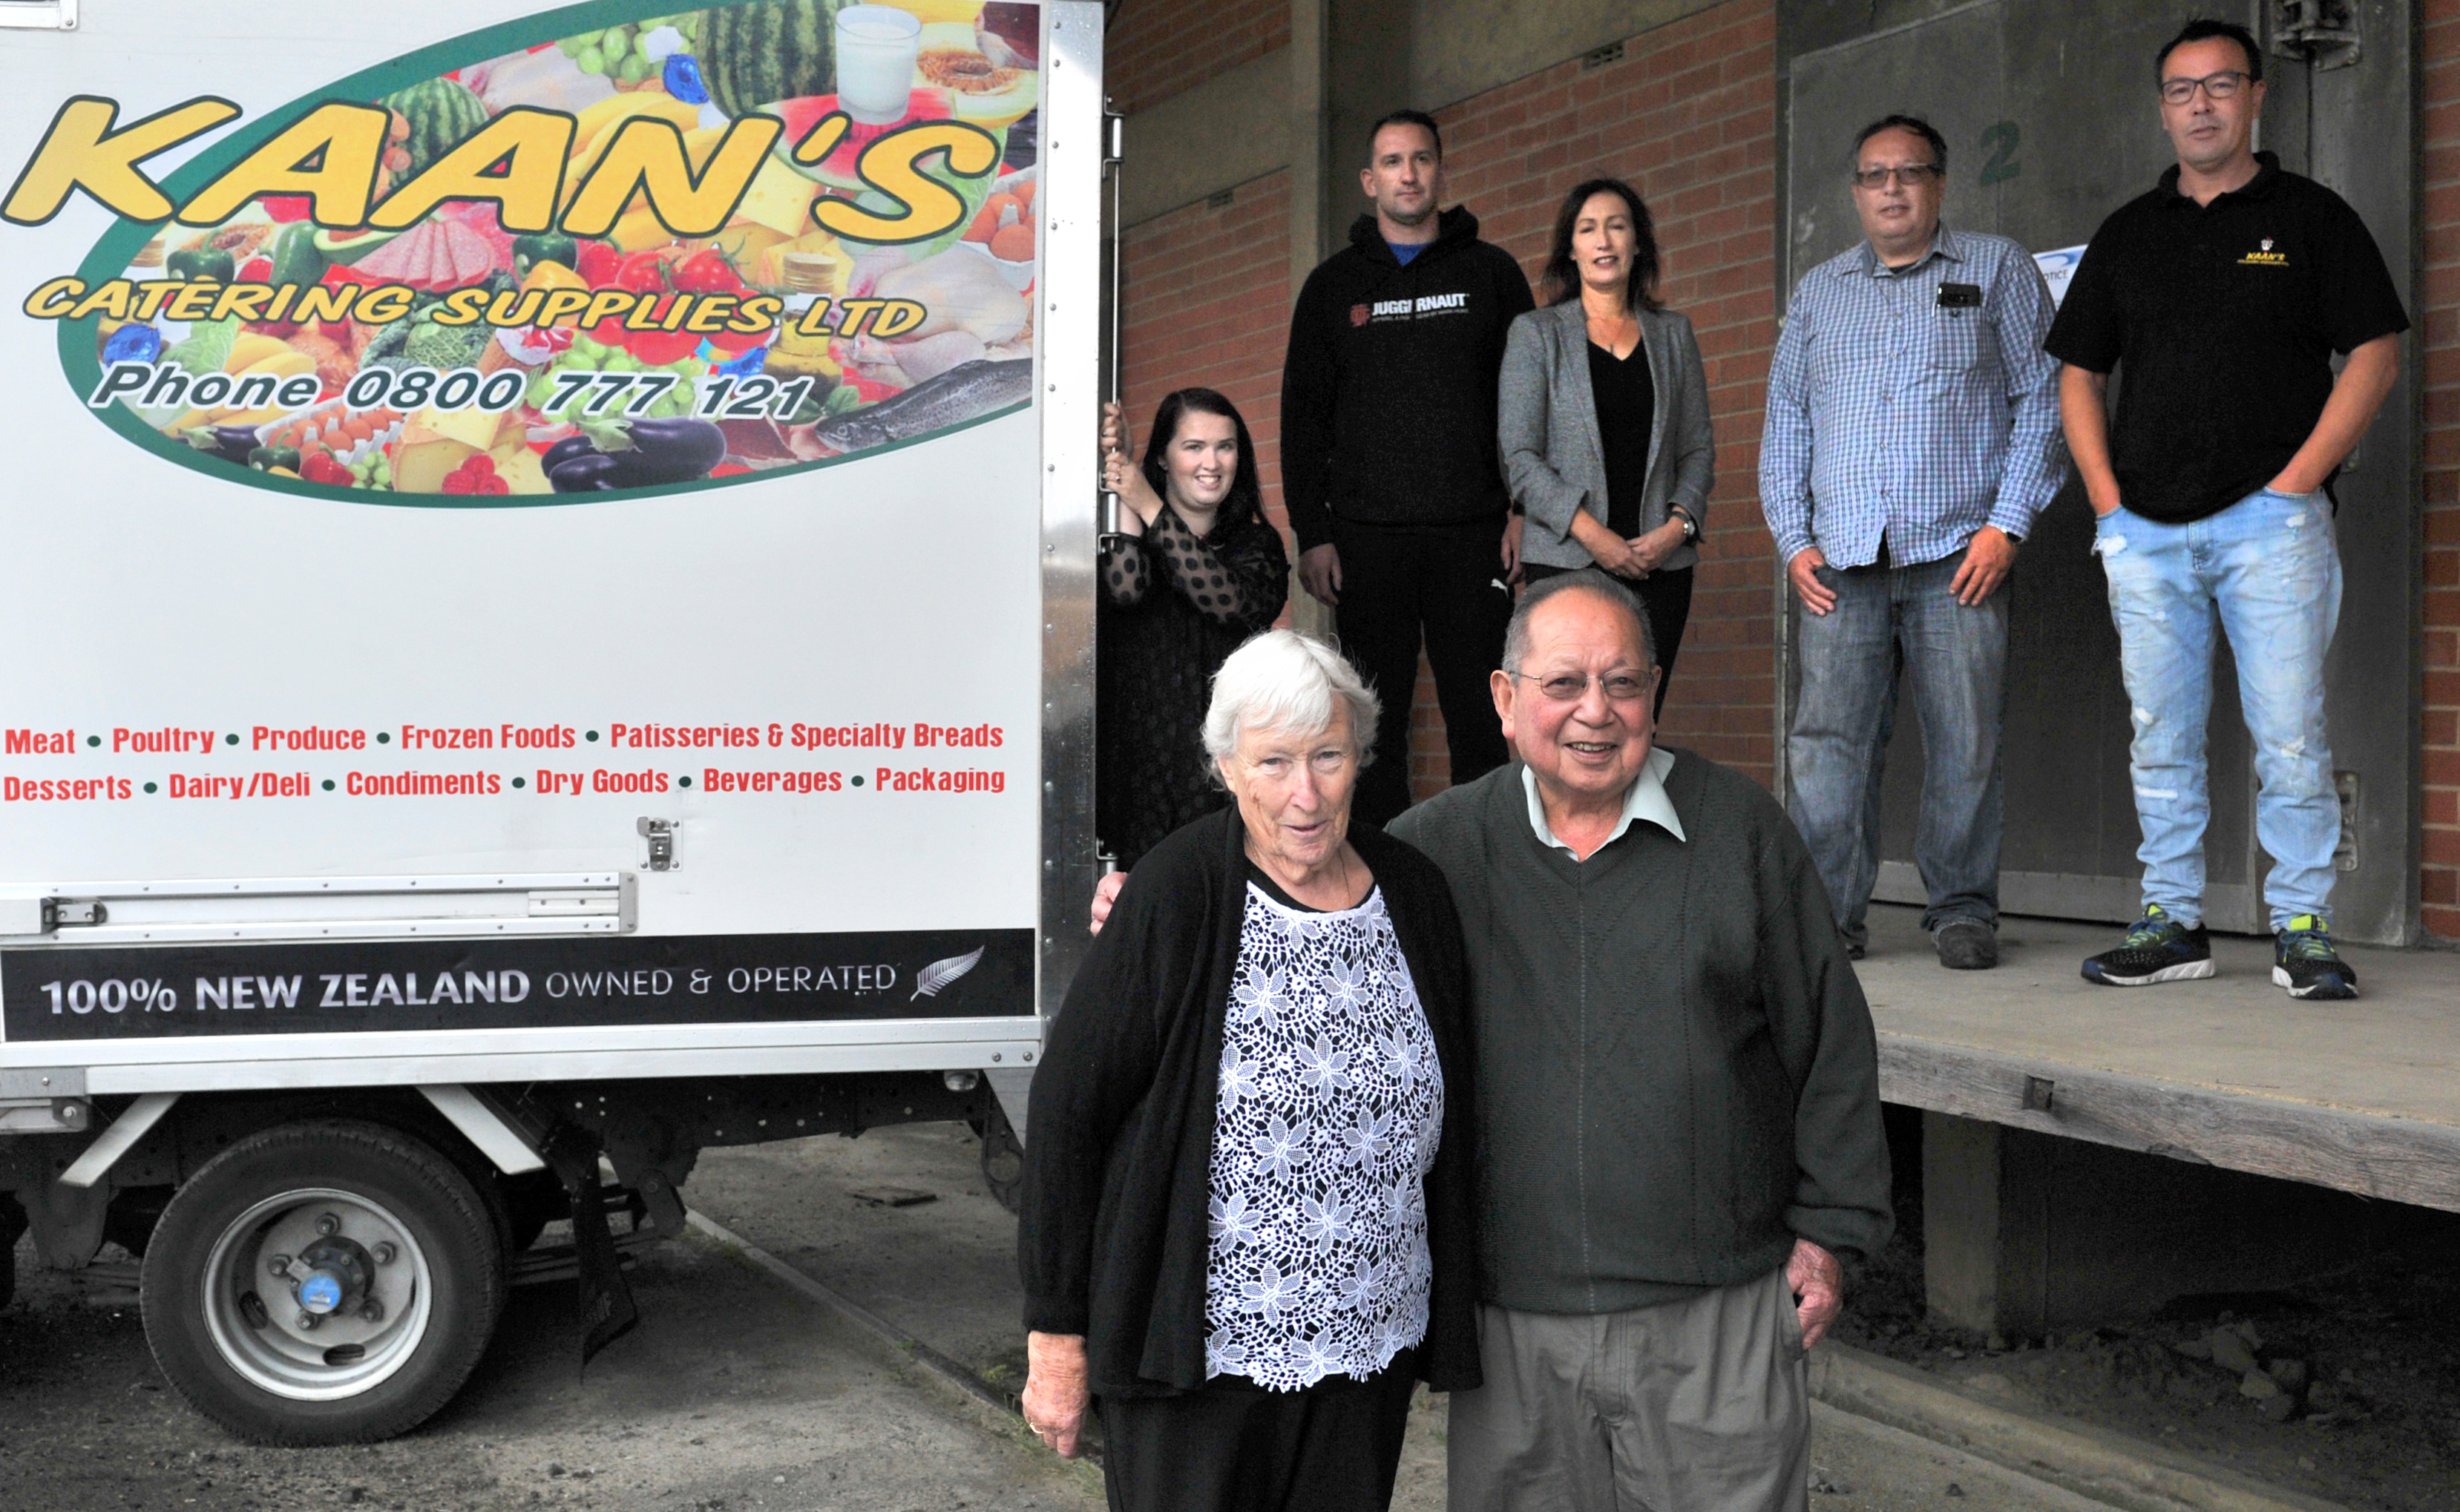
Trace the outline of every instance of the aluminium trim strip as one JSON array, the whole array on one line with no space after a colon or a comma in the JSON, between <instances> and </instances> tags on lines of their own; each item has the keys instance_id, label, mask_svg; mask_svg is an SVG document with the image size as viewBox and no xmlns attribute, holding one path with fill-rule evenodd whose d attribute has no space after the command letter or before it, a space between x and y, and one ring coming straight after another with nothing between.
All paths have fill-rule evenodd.
<instances>
[{"instance_id":1,"label":"aluminium trim strip","mask_svg":"<svg viewBox=\"0 0 2460 1512\"><path fill-rule=\"evenodd\" d=\"M277 1061L243 1060L94 1069L90 1080L97 1094L140 1092L298 1090L454 1083L481 1083L892 1072L936 1073L953 1069L997 1070L1040 1053L1035 1040L1012 1040L964 1044L898 1044L794 1048L586 1052L546 1051L495 1055L456 1054Z\"/></svg>"}]
</instances>

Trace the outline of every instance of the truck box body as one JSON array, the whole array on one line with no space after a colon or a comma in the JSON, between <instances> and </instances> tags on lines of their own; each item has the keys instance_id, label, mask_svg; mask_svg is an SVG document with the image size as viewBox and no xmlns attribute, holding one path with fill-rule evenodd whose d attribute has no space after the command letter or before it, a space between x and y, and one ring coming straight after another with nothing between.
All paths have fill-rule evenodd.
<instances>
[{"instance_id":1,"label":"truck box body","mask_svg":"<svg viewBox=\"0 0 2460 1512\"><path fill-rule=\"evenodd\" d=\"M618 1249L682 1230L684 1185L701 1148L929 1119L968 1123L992 1193L1012 1202L1043 1017L1074 966L1091 886L1093 493L1101 331L1101 7L1079 0L728 0L679 12L633 0L345 7L0 2L0 154L18 164L0 207L0 517L15 576L0 605L0 1303L26 1228L46 1264L79 1269L114 1238L139 1256L147 1334L172 1385L237 1435L288 1444L362 1441L405 1432L450 1399L484 1350L510 1283L577 1275L584 1357L631 1323Z\"/></svg>"},{"instance_id":2,"label":"truck box body","mask_svg":"<svg viewBox=\"0 0 2460 1512\"><path fill-rule=\"evenodd\" d=\"M86 9L74 29L1 31L0 145L23 166L0 229L7 534L18 572L0 612L15 654L0 673L0 1068L82 1068L89 1093L1030 1064L1046 888L1091 867L1082 800L1091 504L1051 487L1090 475L1098 224L1098 12L1071 95L1062 7L916 3L865 32L823 0L759 0L675 15L647 6L181 9L134 0ZM447 199L389 228L387 205L458 186L501 200ZM563 288L617 299L547 326L543 300ZM1057 337L1050 310L1072 276L1086 331ZM131 158L127 134L193 126L156 154ZM1071 108L1082 122L1075 160L1052 147ZM912 87L905 106L881 107L882 68ZM309 299L345 319L265 320Z\"/></svg>"}]
</instances>

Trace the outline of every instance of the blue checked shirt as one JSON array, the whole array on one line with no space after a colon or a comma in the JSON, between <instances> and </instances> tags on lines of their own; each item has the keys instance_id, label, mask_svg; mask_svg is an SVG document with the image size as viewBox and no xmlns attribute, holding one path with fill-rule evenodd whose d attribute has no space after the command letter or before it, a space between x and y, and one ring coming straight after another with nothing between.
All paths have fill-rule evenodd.
<instances>
[{"instance_id":1,"label":"blue checked shirt","mask_svg":"<svg viewBox=\"0 0 2460 1512\"><path fill-rule=\"evenodd\" d=\"M1814 544L1835 568L1868 566L1877 560L1883 532L1891 563L1910 566L1954 555L1986 523L2021 539L2064 481L2067 464L2059 434L2057 364L2042 348L2055 311L2031 256L2012 240L1940 227L1931 251L1909 269L1890 270L1866 242L1811 270L1793 295L1771 366L1760 464L1761 503L1782 564ZM1979 285L1980 307L1940 307L1939 287L1948 283Z\"/></svg>"}]
</instances>

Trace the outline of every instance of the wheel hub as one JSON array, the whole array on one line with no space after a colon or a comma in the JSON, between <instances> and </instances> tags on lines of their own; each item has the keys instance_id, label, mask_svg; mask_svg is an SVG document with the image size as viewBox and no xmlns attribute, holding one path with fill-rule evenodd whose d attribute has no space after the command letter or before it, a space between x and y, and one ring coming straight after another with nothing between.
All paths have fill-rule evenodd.
<instances>
[{"instance_id":1,"label":"wheel hub","mask_svg":"<svg viewBox=\"0 0 2460 1512\"><path fill-rule=\"evenodd\" d=\"M322 1238L298 1258L306 1270L292 1270L293 1296L303 1311L320 1317L343 1312L357 1312L367 1299L375 1268L373 1257L354 1240L339 1236Z\"/></svg>"},{"instance_id":2,"label":"wheel hub","mask_svg":"<svg viewBox=\"0 0 2460 1512\"><path fill-rule=\"evenodd\" d=\"M303 1188L266 1197L230 1222L212 1250L203 1285L206 1321L216 1348L229 1366L261 1390L296 1400L332 1400L367 1391L403 1366L429 1327L433 1282L426 1254L393 1212L364 1195L329 1188Z\"/></svg>"}]
</instances>

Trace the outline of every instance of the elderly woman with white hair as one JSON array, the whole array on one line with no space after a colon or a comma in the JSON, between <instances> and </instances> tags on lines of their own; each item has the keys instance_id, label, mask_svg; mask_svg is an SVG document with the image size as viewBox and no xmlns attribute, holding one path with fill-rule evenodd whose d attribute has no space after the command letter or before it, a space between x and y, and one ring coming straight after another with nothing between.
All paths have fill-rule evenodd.
<instances>
[{"instance_id":1,"label":"elderly woman with white hair","mask_svg":"<svg viewBox=\"0 0 2460 1512\"><path fill-rule=\"evenodd\" d=\"M1063 1455L1075 1454L1088 1411L1098 1412L1113 1512L1341 1512L1388 1506L1415 1381L1451 1391L1478 1384L1466 972L1458 923L1444 878L1421 853L1350 818L1351 800L1378 719L1378 699L1339 653L1301 634L1272 630L1245 641L1218 673L1202 735L1234 804L1168 835L1136 868L1073 980L1034 1079L1020 1232L1030 1369L1023 1403L1029 1427Z\"/></svg>"}]
</instances>

